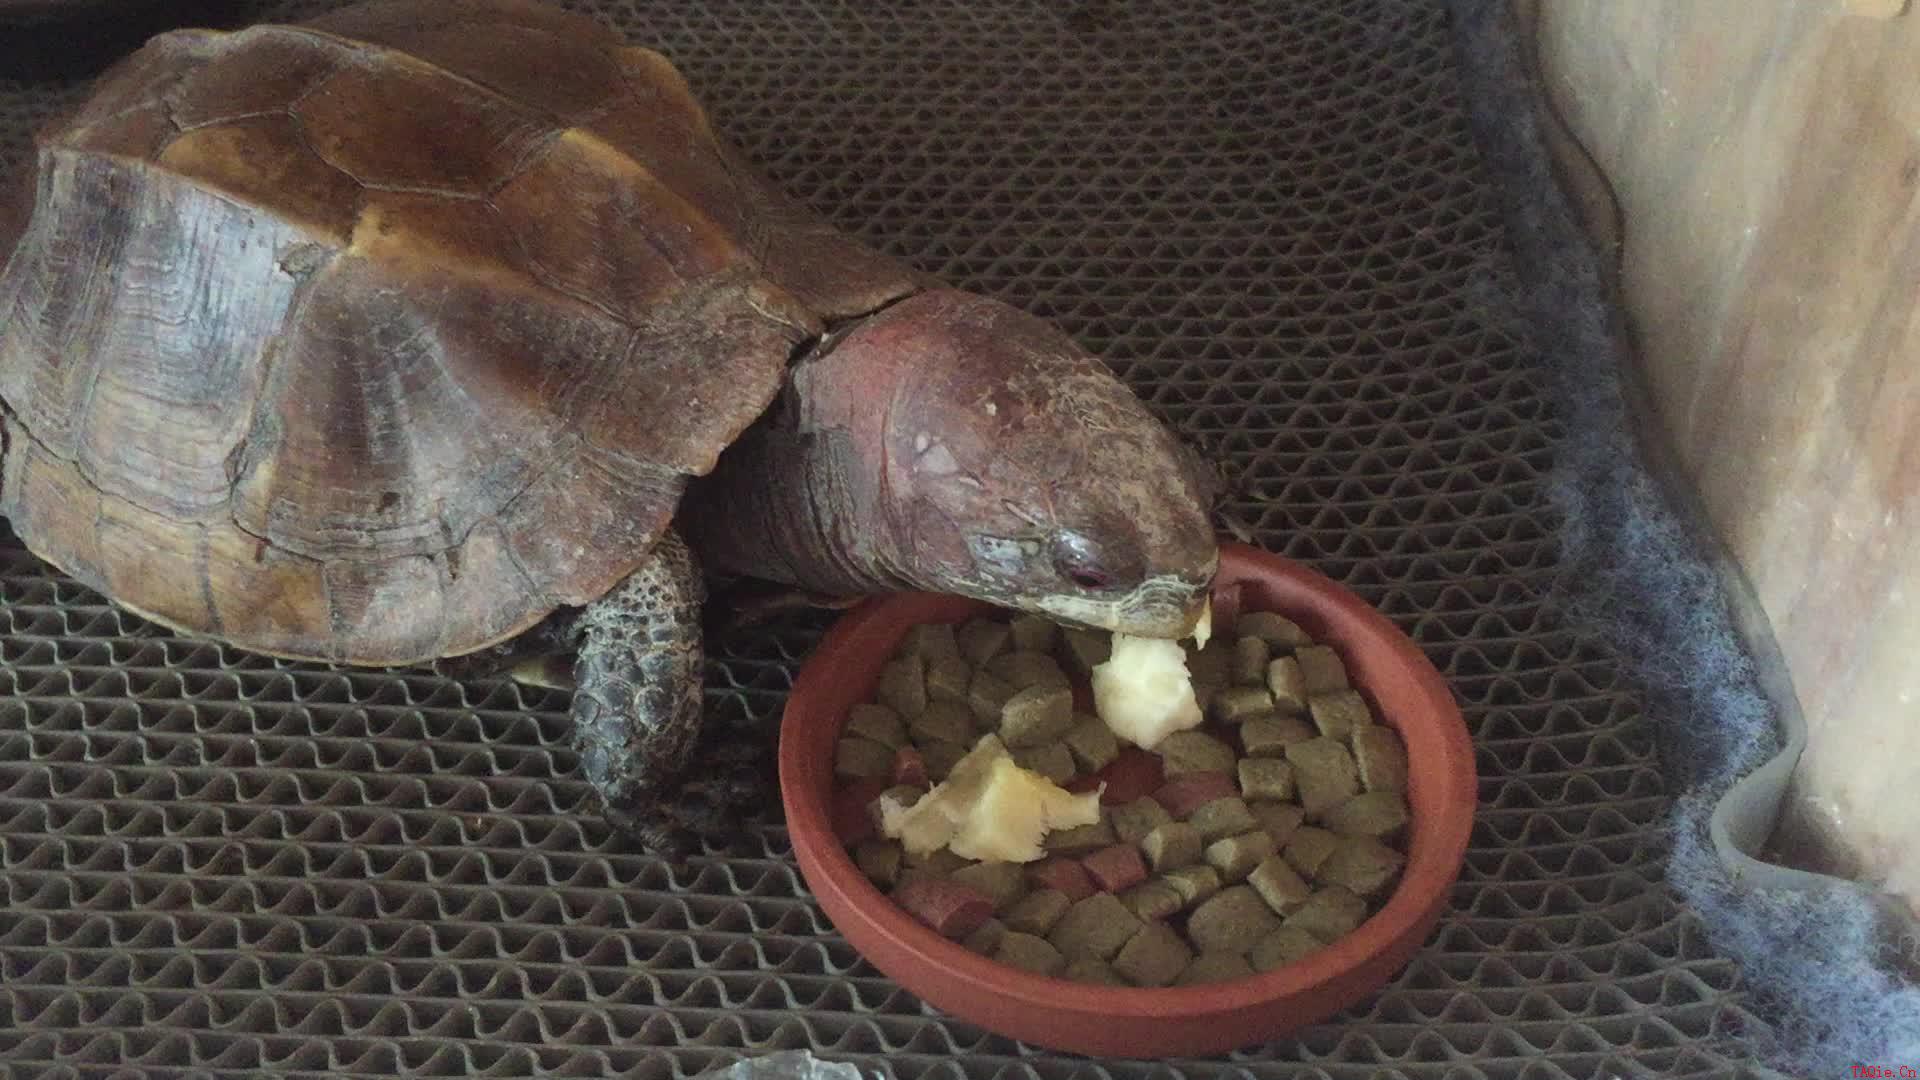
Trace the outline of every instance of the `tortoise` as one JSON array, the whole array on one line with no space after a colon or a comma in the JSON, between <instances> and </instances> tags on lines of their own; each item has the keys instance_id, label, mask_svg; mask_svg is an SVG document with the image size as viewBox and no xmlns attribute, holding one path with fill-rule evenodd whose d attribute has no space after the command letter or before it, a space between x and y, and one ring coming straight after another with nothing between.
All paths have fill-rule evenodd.
<instances>
[{"instance_id":1,"label":"tortoise","mask_svg":"<svg viewBox=\"0 0 1920 1080\"><path fill-rule=\"evenodd\" d=\"M1219 556L1207 509L1215 481L1196 456L1093 356L1047 322L986 296L959 290L858 242L779 190L720 136L671 62L592 20L523 0L388 0L294 24L164 32L104 74L83 103L41 133L12 218L0 217L1 512L30 551L117 604L166 628L278 657L380 667L457 663L500 670L547 651L571 660L573 746L611 821L646 846L673 851L720 819L739 787L701 782L688 762L701 717L702 619L710 575L742 577L842 598L911 589L961 594L1074 625L1173 639L1194 630Z\"/></svg>"}]
</instances>

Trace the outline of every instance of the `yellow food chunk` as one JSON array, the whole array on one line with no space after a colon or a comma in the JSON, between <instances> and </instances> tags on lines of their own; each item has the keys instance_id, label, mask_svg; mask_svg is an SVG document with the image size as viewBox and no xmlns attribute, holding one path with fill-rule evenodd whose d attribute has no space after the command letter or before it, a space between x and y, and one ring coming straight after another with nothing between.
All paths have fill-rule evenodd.
<instances>
[{"instance_id":1,"label":"yellow food chunk","mask_svg":"<svg viewBox=\"0 0 1920 1080\"><path fill-rule=\"evenodd\" d=\"M1115 634L1112 640L1112 657L1094 668L1091 679L1096 712L1119 737L1149 750L1171 733L1199 726L1204 718L1195 695L1182 648L1172 641Z\"/></svg>"},{"instance_id":2,"label":"yellow food chunk","mask_svg":"<svg viewBox=\"0 0 1920 1080\"><path fill-rule=\"evenodd\" d=\"M898 840L910 855L925 855L946 846L961 857L986 861L1029 862L1043 857L1042 840L1048 831L1089 824L1099 819L1099 792L1074 795L1039 774L1016 765L998 736L988 734L955 766L947 778L908 807L883 796L880 804L882 833Z\"/></svg>"}]
</instances>

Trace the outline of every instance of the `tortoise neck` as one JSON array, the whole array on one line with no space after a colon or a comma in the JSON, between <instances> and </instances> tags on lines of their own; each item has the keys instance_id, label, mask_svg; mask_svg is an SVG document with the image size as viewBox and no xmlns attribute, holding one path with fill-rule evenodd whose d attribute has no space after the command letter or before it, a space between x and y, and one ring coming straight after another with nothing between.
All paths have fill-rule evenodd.
<instances>
[{"instance_id":1,"label":"tortoise neck","mask_svg":"<svg viewBox=\"0 0 1920 1080\"><path fill-rule=\"evenodd\" d=\"M766 416L723 454L713 474L697 482L686 503L682 529L710 569L794 585L812 591L845 596L898 591L915 587L901 571L902 533L887 489L884 441L885 414L895 388L884 373L842 371L827 359L831 342L797 365L776 403Z\"/></svg>"}]
</instances>

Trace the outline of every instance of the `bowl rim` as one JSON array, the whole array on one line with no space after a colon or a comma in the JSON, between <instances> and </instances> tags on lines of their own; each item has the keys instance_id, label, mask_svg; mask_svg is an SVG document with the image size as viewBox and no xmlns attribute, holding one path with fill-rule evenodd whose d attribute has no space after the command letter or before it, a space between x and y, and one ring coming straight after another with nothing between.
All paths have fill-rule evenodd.
<instances>
[{"instance_id":1,"label":"bowl rim","mask_svg":"<svg viewBox=\"0 0 1920 1080\"><path fill-rule=\"evenodd\" d=\"M1355 594L1309 567L1248 545L1222 543L1220 587L1253 578L1281 578L1312 602L1315 621L1341 624L1337 638L1370 637L1389 652L1393 667L1412 677L1418 691L1440 711L1433 722L1442 759L1421 766L1442 789L1441 813L1417 825L1424 841L1411 853L1390 899L1355 930L1299 961L1249 977L1189 987L1108 987L1022 971L973 952L919 922L866 878L831 827L832 782L829 769L826 799L814 798L798 780L805 772L798 729L810 719L820 686L839 678L831 659L882 631L882 624L899 607L932 601L988 611L993 605L925 592L894 594L866 601L836 621L802 667L783 712L779 750L780 783L792 848L816 897L837 891L871 930L936 964L943 977L1035 1009L1054 1011L1066 1008L1124 1019L1164 1020L1211 1015L1277 999L1297 997L1348 979L1413 935L1425 936L1461 870L1477 804L1477 774L1471 741L1455 698L1435 666L1398 627ZM869 955L841 929L864 957Z\"/></svg>"}]
</instances>

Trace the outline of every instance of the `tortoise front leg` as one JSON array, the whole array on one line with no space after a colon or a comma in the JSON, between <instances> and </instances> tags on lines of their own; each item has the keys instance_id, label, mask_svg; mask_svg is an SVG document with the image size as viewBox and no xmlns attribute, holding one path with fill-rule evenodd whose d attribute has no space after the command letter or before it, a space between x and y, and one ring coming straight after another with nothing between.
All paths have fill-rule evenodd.
<instances>
[{"instance_id":1,"label":"tortoise front leg","mask_svg":"<svg viewBox=\"0 0 1920 1080\"><path fill-rule=\"evenodd\" d=\"M584 776L605 799L610 822L656 852L678 856L686 851L694 833L714 832L733 823L729 813L742 797L727 782L695 784L685 776L685 767L702 723L703 656L700 615L705 592L694 557L676 533L664 534L646 563L605 596L585 607L575 628L582 642L574 667L573 736Z\"/></svg>"}]
</instances>

